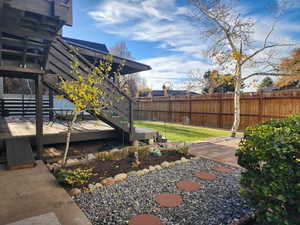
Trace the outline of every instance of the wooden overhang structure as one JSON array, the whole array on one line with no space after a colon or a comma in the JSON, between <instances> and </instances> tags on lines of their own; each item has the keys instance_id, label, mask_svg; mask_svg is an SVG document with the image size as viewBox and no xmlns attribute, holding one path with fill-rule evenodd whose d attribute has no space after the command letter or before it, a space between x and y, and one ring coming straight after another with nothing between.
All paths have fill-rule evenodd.
<instances>
[{"instance_id":1,"label":"wooden overhang structure","mask_svg":"<svg viewBox=\"0 0 300 225\"><path fill-rule=\"evenodd\" d=\"M39 158L43 147L43 101L42 92L43 86L47 86L51 91L58 92L59 76L66 80L78 79L72 75L70 65L73 60L80 62L79 69L83 75L88 73L94 62L109 54L105 46L98 43L63 37L61 30L64 25L72 26L72 0L0 0L0 77L32 79L35 81L36 119L36 147ZM117 130L126 133L128 140L133 141L137 139L143 139L146 135L137 131L133 124L133 100L117 87L111 79L106 79L104 87L107 91L112 92L116 95L122 97L122 101L112 105L107 111L97 117ZM125 59L125 65L121 73L124 74L133 73L151 69L149 66L130 60ZM113 67L117 67L124 59L117 57L113 57Z\"/></svg>"}]
</instances>

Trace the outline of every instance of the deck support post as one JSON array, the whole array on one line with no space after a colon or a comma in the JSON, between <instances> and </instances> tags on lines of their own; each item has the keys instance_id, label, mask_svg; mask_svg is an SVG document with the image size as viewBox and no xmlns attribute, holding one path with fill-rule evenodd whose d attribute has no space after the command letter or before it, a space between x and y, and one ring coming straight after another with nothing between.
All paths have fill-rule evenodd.
<instances>
[{"instance_id":1,"label":"deck support post","mask_svg":"<svg viewBox=\"0 0 300 225\"><path fill-rule=\"evenodd\" d=\"M53 115L54 117L53 112L54 102L53 95L53 91L50 87L49 89L49 121L53 121Z\"/></svg>"},{"instance_id":2,"label":"deck support post","mask_svg":"<svg viewBox=\"0 0 300 225\"><path fill-rule=\"evenodd\" d=\"M36 109L36 145L37 155L38 159L41 159L41 157L43 149L43 98L42 100L43 96L42 89L43 91L42 84L42 74L39 74L35 79L35 85Z\"/></svg>"},{"instance_id":3,"label":"deck support post","mask_svg":"<svg viewBox=\"0 0 300 225\"><path fill-rule=\"evenodd\" d=\"M134 128L133 123L134 118L133 117L133 109L134 111L133 106L134 108L133 103L130 99L129 101L129 122L130 130L129 128L130 132L130 135L133 135Z\"/></svg>"}]
</instances>

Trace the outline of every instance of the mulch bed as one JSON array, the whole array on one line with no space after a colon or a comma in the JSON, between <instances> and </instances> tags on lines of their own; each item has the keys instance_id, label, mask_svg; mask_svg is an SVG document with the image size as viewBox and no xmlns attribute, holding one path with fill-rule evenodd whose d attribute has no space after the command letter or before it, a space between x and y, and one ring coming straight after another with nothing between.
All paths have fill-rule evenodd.
<instances>
[{"instance_id":1,"label":"mulch bed","mask_svg":"<svg viewBox=\"0 0 300 225\"><path fill-rule=\"evenodd\" d=\"M134 162L134 157L129 156L125 159L117 161L109 160L101 161L103 160L96 160L92 161L87 164L85 164L69 167L66 169L74 169L79 168L84 169L88 169L92 168L93 176L90 177L88 182L86 185L78 186L78 188L88 187L88 184L92 184L99 183L103 179L108 177L112 177L120 173L126 173L132 171L143 170L141 169L149 168L149 166L159 165L165 161L169 162L173 162L182 158L183 157L190 158L193 156L185 156L175 151L162 151L162 155L160 157L156 156L150 155L144 160L140 160L141 164L137 167L132 167L132 162Z\"/></svg>"}]
</instances>

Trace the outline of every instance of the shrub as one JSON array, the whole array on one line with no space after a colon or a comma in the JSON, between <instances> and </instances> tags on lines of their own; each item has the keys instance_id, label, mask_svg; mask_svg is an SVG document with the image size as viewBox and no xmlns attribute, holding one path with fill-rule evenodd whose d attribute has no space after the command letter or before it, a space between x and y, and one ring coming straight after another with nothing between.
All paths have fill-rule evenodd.
<instances>
[{"instance_id":1,"label":"shrub","mask_svg":"<svg viewBox=\"0 0 300 225\"><path fill-rule=\"evenodd\" d=\"M149 148L148 146L146 147L139 147L137 151L138 152L139 160L144 161L142 160L147 160L147 158L148 158L150 154L149 152Z\"/></svg>"},{"instance_id":2,"label":"shrub","mask_svg":"<svg viewBox=\"0 0 300 225\"><path fill-rule=\"evenodd\" d=\"M265 225L282 225L293 225L300 224L300 203L299 199L300 195L300 115L295 115L283 120L271 120L258 125L247 128L237 151L238 161L239 165L247 169L242 175L241 180L241 193L248 197L252 206L255 210L256 218L259 224Z\"/></svg>"},{"instance_id":3,"label":"shrub","mask_svg":"<svg viewBox=\"0 0 300 225\"><path fill-rule=\"evenodd\" d=\"M176 148L176 151L181 154L185 156L189 154L189 147L186 145L182 146L180 146Z\"/></svg>"},{"instance_id":4,"label":"shrub","mask_svg":"<svg viewBox=\"0 0 300 225\"><path fill-rule=\"evenodd\" d=\"M92 169L86 169L76 168L78 169L71 170L61 169L56 175L58 182L64 185L73 186L71 187L83 185L87 183L89 178L92 176Z\"/></svg>"}]
</instances>

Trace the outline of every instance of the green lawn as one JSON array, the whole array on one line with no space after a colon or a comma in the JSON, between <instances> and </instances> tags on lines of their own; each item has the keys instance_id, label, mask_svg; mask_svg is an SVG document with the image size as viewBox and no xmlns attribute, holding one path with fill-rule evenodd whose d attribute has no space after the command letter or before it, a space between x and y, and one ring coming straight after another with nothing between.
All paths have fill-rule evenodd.
<instances>
[{"instance_id":1,"label":"green lawn","mask_svg":"<svg viewBox=\"0 0 300 225\"><path fill-rule=\"evenodd\" d=\"M159 133L167 138L168 140L173 141L187 141L185 142L199 141L208 138L212 137L225 136L231 134L229 133L231 132L218 129L207 128L203 127L185 125L170 123L159 122L147 121L135 121L135 126L137 127L146 128L159 131Z\"/></svg>"}]
</instances>

